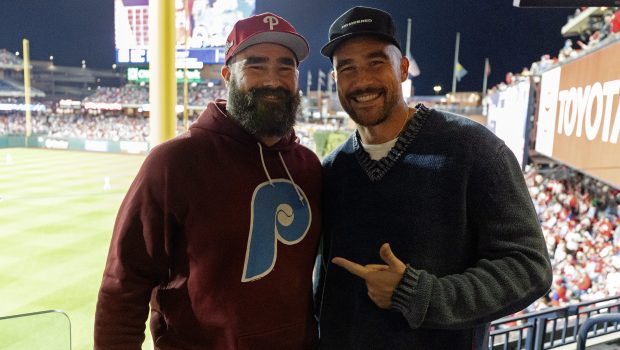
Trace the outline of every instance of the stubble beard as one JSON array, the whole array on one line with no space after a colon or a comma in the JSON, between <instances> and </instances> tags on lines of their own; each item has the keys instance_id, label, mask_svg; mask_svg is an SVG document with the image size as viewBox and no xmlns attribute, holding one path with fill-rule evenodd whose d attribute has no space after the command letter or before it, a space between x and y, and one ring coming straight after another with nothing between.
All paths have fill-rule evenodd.
<instances>
[{"instance_id":1,"label":"stubble beard","mask_svg":"<svg viewBox=\"0 0 620 350\"><path fill-rule=\"evenodd\" d=\"M376 126L382 124L388 119L397 103L396 99L393 95L389 95L385 89L369 89L361 91L357 90L345 95L339 92L338 95L343 108L354 122L359 126L370 127ZM355 109L349 101L353 99L353 96L365 93L371 93L374 92L381 92L386 99L386 100L382 108L375 115L365 116L361 115L370 113L371 112L362 111L361 113L357 113Z\"/></svg>"}]
</instances>

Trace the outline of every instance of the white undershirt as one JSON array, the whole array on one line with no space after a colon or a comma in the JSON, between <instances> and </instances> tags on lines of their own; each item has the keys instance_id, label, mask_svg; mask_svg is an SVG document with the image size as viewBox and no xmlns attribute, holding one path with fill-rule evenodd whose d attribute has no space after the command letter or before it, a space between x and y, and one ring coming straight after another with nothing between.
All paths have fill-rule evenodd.
<instances>
[{"instance_id":1,"label":"white undershirt","mask_svg":"<svg viewBox=\"0 0 620 350\"><path fill-rule=\"evenodd\" d=\"M385 157L394 146L399 138L398 137L381 144L366 144L362 142L361 144L364 149L369 155L371 159L376 161L381 159Z\"/></svg>"}]
</instances>

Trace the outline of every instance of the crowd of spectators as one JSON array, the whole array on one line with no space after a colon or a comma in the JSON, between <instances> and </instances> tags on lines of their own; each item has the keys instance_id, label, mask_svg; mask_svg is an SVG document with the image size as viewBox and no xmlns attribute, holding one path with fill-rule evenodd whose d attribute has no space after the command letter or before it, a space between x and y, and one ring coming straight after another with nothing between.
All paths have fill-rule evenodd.
<instances>
[{"instance_id":1,"label":"crowd of spectators","mask_svg":"<svg viewBox=\"0 0 620 350\"><path fill-rule=\"evenodd\" d=\"M41 113L33 113L31 121L32 129L32 134L61 138L79 138L95 140L130 141L147 141L149 132L147 120L141 117L132 117L116 113L112 113L97 115L92 115ZM26 121L23 112L13 112L6 114L0 113L0 135L22 135L26 133Z\"/></svg>"},{"instance_id":2,"label":"crowd of spectators","mask_svg":"<svg viewBox=\"0 0 620 350\"><path fill-rule=\"evenodd\" d=\"M225 87L219 86L209 86L205 84L199 84L195 86L190 88L188 92L188 106L199 106L206 107L207 103L220 98L224 99L228 96ZM182 104L183 100L182 99L183 95L181 90L177 95L179 104Z\"/></svg>"},{"instance_id":3,"label":"crowd of spectators","mask_svg":"<svg viewBox=\"0 0 620 350\"><path fill-rule=\"evenodd\" d=\"M128 106L142 105L148 103L149 97L149 92L147 87L133 84L127 84L121 87L100 87L91 95L84 98L83 104L92 103L97 103L118 104Z\"/></svg>"},{"instance_id":4,"label":"crowd of spectators","mask_svg":"<svg viewBox=\"0 0 620 350\"><path fill-rule=\"evenodd\" d=\"M564 61L568 59L575 58L587 53L593 49L606 42L607 40L620 35L620 8L616 7L608 7L602 10L602 14L588 18L588 25L581 34L579 40L566 39L563 46L558 53L557 58L551 58L550 55L543 55L540 61L534 63L530 69L535 74L541 72L554 63ZM578 8L573 17L578 15L588 8Z\"/></svg>"},{"instance_id":5,"label":"crowd of spectators","mask_svg":"<svg viewBox=\"0 0 620 350\"><path fill-rule=\"evenodd\" d=\"M531 196L535 206L547 244L553 268L554 280L550 293L531 307L535 309L562 306L573 303L589 301L620 294L620 191L572 170L561 167L544 173L532 169L525 174Z\"/></svg>"},{"instance_id":6,"label":"crowd of spectators","mask_svg":"<svg viewBox=\"0 0 620 350\"><path fill-rule=\"evenodd\" d=\"M61 138L79 138L95 140L128 141L149 141L149 119L141 116L128 116L116 111L97 115L85 114L61 114L42 112L34 112L31 117L32 129L32 134ZM313 133L318 130L325 130L334 131L340 129L340 124L334 120L322 122L310 123L299 121L296 126L296 134L302 144L315 151ZM26 133L26 124L24 112L0 112L0 135L22 135ZM182 117L178 115L177 124L177 135L185 130ZM188 120L188 128L198 118L199 112L189 113Z\"/></svg>"},{"instance_id":7,"label":"crowd of spectators","mask_svg":"<svg viewBox=\"0 0 620 350\"><path fill-rule=\"evenodd\" d=\"M128 84L121 87L102 87L97 89L94 93L83 100L83 104L90 103L96 103L119 104L123 106L140 106L148 103L149 99L149 95L148 86L144 85ZM226 97L226 92L225 88L216 85L212 86L205 84L197 84L188 88L188 105L202 108L206 106L208 102L216 99ZM177 91L177 104L183 105L183 95L182 86L179 86L179 91Z\"/></svg>"},{"instance_id":8,"label":"crowd of spectators","mask_svg":"<svg viewBox=\"0 0 620 350\"><path fill-rule=\"evenodd\" d=\"M502 89L516 81L538 75L560 62L576 58L588 53L615 38L620 37L620 7L607 7L598 9L603 12L587 19L589 23L577 38L566 38L563 45L558 52L557 57L550 54L543 54L538 61L533 61L529 68L524 67L521 72L516 73L510 72L506 73L505 81L500 83L496 86L491 88L491 92ZM588 8L578 8L573 15L568 18L568 21L577 16Z\"/></svg>"},{"instance_id":9,"label":"crowd of spectators","mask_svg":"<svg viewBox=\"0 0 620 350\"><path fill-rule=\"evenodd\" d=\"M576 43L583 49L587 49L606 39L606 38L620 32L620 7L599 7L596 16L591 16L587 18L588 24L585 29L581 34L581 40ZM578 16L583 12L589 9L588 7L581 7L575 10L574 15L569 17L568 21Z\"/></svg>"},{"instance_id":10,"label":"crowd of spectators","mask_svg":"<svg viewBox=\"0 0 620 350\"><path fill-rule=\"evenodd\" d=\"M5 104L24 104L24 98L22 97L0 97L0 103Z\"/></svg>"}]
</instances>

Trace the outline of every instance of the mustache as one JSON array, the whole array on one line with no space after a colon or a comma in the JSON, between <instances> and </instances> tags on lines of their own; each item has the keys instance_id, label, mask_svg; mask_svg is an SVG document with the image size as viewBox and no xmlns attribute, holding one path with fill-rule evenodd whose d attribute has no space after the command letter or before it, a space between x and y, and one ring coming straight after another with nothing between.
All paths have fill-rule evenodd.
<instances>
[{"instance_id":1,"label":"mustache","mask_svg":"<svg viewBox=\"0 0 620 350\"><path fill-rule=\"evenodd\" d=\"M249 91L252 98L259 98L267 96L275 96L281 99L287 99L291 97L291 92L286 89L281 87L275 88L262 87L260 88L254 88Z\"/></svg>"},{"instance_id":2,"label":"mustache","mask_svg":"<svg viewBox=\"0 0 620 350\"><path fill-rule=\"evenodd\" d=\"M357 89L352 91L347 94L347 98L354 98L360 95L369 94L380 94L384 92L385 90L384 88L374 87L367 87L369 88Z\"/></svg>"}]
</instances>

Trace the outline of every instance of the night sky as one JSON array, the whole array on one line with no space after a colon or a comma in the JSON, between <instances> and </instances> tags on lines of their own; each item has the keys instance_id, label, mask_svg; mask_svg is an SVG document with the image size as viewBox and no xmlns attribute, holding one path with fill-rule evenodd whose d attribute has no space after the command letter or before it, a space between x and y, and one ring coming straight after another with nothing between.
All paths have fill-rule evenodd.
<instances>
[{"instance_id":1,"label":"night sky","mask_svg":"<svg viewBox=\"0 0 620 350\"><path fill-rule=\"evenodd\" d=\"M479 91L482 87L484 58L488 56L491 66L490 87L502 81L507 72L519 72L546 53L556 56L564 41L559 31L574 9L541 9L512 7L512 0L490 1L468 0L419 0L415 1L395 0L316 0L310 1L288 0L257 0L257 12L271 11L288 19L310 43L311 55L300 67L300 88L305 88L306 70L330 69L329 60L320 55L319 50L326 41L329 26L336 17L352 6L361 5L381 8L391 13L397 24L403 51L405 47L407 18L412 18L412 35L411 48L422 74L413 81L417 95L433 95L432 87L438 83L446 90L451 87L456 31L461 33L460 62L469 72L457 86L458 91ZM89 67L110 68L114 62L114 13L112 0L0 0L0 48L22 52L22 38L29 38L32 60L46 60L52 54L57 65L80 66L83 58Z\"/></svg>"}]
</instances>

